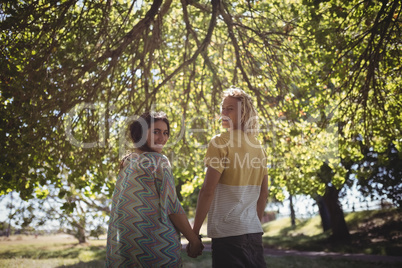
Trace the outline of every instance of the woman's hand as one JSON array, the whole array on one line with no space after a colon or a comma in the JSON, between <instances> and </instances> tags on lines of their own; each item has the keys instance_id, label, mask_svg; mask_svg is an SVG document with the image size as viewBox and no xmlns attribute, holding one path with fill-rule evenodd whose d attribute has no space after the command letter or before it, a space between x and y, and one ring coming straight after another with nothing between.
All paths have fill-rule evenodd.
<instances>
[{"instance_id":1,"label":"woman's hand","mask_svg":"<svg viewBox=\"0 0 402 268\"><path fill-rule=\"evenodd\" d=\"M201 241L201 239L198 239L200 240L190 241L186 248L188 256L192 258L195 258L201 255L204 248L204 246Z\"/></svg>"},{"instance_id":2,"label":"woman's hand","mask_svg":"<svg viewBox=\"0 0 402 268\"><path fill-rule=\"evenodd\" d=\"M203 244L202 244L200 236L193 231L191 227L185 214L170 214L169 217L173 224L186 238L189 242L189 243L186 249L187 249L188 256L195 258L200 255L201 255L204 248Z\"/></svg>"}]
</instances>

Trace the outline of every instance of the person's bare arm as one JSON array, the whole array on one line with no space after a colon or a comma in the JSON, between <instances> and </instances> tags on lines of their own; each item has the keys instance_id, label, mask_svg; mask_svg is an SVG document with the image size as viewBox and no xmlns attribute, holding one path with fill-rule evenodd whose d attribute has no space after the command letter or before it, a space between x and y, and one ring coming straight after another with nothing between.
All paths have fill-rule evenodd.
<instances>
[{"instance_id":1,"label":"person's bare arm","mask_svg":"<svg viewBox=\"0 0 402 268\"><path fill-rule=\"evenodd\" d=\"M189 250L189 256L194 258L202 254L203 246L201 241L198 236L192 229L185 214L170 214L169 217L173 224L185 237L188 240L190 245Z\"/></svg>"},{"instance_id":2,"label":"person's bare arm","mask_svg":"<svg viewBox=\"0 0 402 268\"><path fill-rule=\"evenodd\" d=\"M219 181L221 174L216 170L214 168L208 167L206 173L204 182L202 187L199 193L197 204L196 212L193 229L196 234L199 234L200 229L207 215L214 197L215 189Z\"/></svg>"},{"instance_id":3,"label":"person's bare arm","mask_svg":"<svg viewBox=\"0 0 402 268\"><path fill-rule=\"evenodd\" d=\"M269 176L265 175L262 182L261 187L259 198L257 202L257 214L261 222L264 212L265 209L268 196L268 177Z\"/></svg>"}]
</instances>

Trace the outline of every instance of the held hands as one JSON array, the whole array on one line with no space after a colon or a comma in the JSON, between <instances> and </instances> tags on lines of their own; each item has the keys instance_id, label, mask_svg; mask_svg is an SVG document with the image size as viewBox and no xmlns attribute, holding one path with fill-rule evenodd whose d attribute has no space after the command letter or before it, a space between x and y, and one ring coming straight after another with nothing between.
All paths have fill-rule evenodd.
<instances>
[{"instance_id":1,"label":"held hands","mask_svg":"<svg viewBox=\"0 0 402 268\"><path fill-rule=\"evenodd\" d=\"M186 248L187 253L189 257L194 258L198 257L198 256L202 255L202 252L204 248L204 245L202 244L201 237L199 237L199 239L192 241L190 241Z\"/></svg>"}]
</instances>

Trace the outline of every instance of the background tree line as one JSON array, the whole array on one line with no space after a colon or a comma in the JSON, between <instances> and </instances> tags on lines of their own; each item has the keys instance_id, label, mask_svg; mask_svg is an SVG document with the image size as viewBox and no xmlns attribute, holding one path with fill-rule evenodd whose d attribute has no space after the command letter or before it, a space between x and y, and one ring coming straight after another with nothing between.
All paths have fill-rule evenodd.
<instances>
[{"instance_id":1,"label":"background tree line","mask_svg":"<svg viewBox=\"0 0 402 268\"><path fill-rule=\"evenodd\" d=\"M347 238L349 234L339 201L341 191L357 181L363 194L385 197L400 208L402 202L401 169L402 47L401 1L313 0L262 1L190 0L173 1L75 0L49 0L27 1L19 0L0 2L0 82L1 196L15 190L22 199L62 200L61 208L69 215L78 216L71 225L82 232L86 227L84 218L90 207L104 216L108 213L108 200L113 192L119 161L132 147L126 135L126 125L145 110L164 110L172 122L172 134L165 152L172 162L178 193L183 205L191 216L203 177L202 161L208 141L219 129L220 92L233 84L253 95L260 114L261 138L269 156L270 190L272 199L283 200L285 190L292 195L302 194L312 196L319 205L324 228L331 229L335 238Z\"/></svg>"}]
</instances>

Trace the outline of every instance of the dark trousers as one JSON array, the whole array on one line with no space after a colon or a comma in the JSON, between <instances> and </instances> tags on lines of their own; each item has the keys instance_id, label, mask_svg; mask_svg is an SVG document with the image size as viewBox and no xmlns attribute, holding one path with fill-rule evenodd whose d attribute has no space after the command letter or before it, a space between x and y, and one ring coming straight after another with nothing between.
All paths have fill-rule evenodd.
<instances>
[{"instance_id":1,"label":"dark trousers","mask_svg":"<svg viewBox=\"0 0 402 268\"><path fill-rule=\"evenodd\" d=\"M235 268L239 267L246 268L267 268L264 258L264 252L262 242L262 233L256 233L254 234L246 234L244 235L212 239L212 268Z\"/></svg>"}]
</instances>

